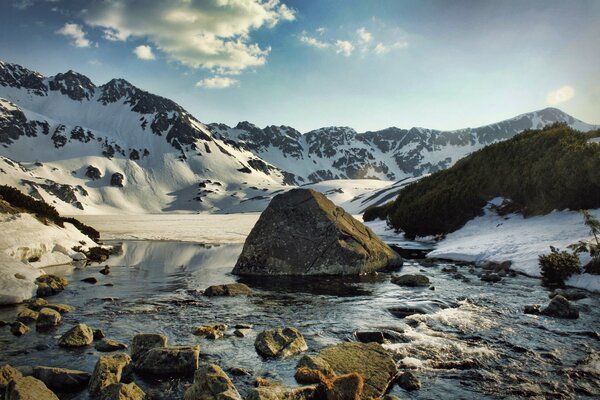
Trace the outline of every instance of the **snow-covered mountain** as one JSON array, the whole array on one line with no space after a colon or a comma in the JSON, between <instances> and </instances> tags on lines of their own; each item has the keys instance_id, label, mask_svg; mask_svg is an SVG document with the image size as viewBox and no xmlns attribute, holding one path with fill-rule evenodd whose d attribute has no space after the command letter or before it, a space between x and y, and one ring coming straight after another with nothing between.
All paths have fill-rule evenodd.
<instances>
[{"instance_id":1,"label":"snow-covered mountain","mask_svg":"<svg viewBox=\"0 0 600 400\"><path fill-rule=\"evenodd\" d=\"M271 126L261 129L248 122L240 122L234 129L222 124L203 124L173 101L144 91L121 79L115 79L98 87L87 77L72 71L47 77L18 65L0 61L0 184L8 184L52 204L63 214L92 213L141 213L195 211L227 212L262 211L274 195L296 185L314 184L358 212L382 199L389 199L413 178L448 167L462 157L488 144L509 138L525 129L536 128L555 122L564 122L581 131L599 128L579 121L559 110L549 108L483 127L446 132L422 128L400 129L394 127L379 131L359 133L348 127L328 127L302 134L291 127ZM398 182L386 188L384 183L371 184L363 177ZM355 183L343 183L338 179L364 179ZM352 201L348 195L363 196ZM366 194L371 188L380 192Z\"/></svg>"},{"instance_id":2,"label":"snow-covered mountain","mask_svg":"<svg viewBox=\"0 0 600 400\"><path fill-rule=\"evenodd\" d=\"M221 137L229 139L280 168L293 174L298 184L335 179L353 179L374 178L393 181L418 176L447 168L463 157L489 144L508 139L527 129L537 129L556 122L565 122L577 130L588 131L599 127L582 122L556 108L547 108L542 110L521 115L495 124L452 131L444 131L422 128L401 129L393 127L382 130L359 133L348 127L334 127L322 128L303 134L288 126L271 126L261 129L248 122L241 122L233 128L220 124L208 125Z\"/></svg>"},{"instance_id":3,"label":"snow-covered mountain","mask_svg":"<svg viewBox=\"0 0 600 400\"><path fill-rule=\"evenodd\" d=\"M48 78L15 64L0 62L0 155L4 156L0 172L0 183L13 185L28 193L52 203L63 213L76 213L80 211L103 213L125 212L198 211L222 210L269 190L276 190L292 182L287 174L241 147L214 137L209 129L173 101L146 92L123 80L115 79L101 86L95 86L87 77L71 71Z\"/></svg>"}]
</instances>

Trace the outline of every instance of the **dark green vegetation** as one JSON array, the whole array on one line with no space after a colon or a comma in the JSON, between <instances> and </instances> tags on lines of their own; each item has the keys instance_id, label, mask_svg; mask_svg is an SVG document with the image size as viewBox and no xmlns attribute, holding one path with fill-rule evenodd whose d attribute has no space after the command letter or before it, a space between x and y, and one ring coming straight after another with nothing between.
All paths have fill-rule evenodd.
<instances>
[{"instance_id":1,"label":"dark green vegetation","mask_svg":"<svg viewBox=\"0 0 600 400\"><path fill-rule=\"evenodd\" d=\"M65 222L70 223L93 240L97 242L99 239L99 232L93 228L73 218L62 217L53 206L22 193L18 190L12 187L4 185L0 185L0 197L13 207L20 210L33 214L42 221L50 221L63 228Z\"/></svg>"},{"instance_id":2,"label":"dark green vegetation","mask_svg":"<svg viewBox=\"0 0 600 400\"><path fill-rule=\"evenodd\" d=\"M463 226L466 222L482 213L482 209L490 199L497 197L512 199L511 210L517 210L526 216L546 214L556 209L587 209L600 207L600 144L587 142L590 138L600 136L600 131L582 133L574 130L563 124L556 124L540 130L526 131L509 140L488 146L462 159L449 169L437 172L406 187L395 201L365 212L365 219L384 215L394 228L403 230L408 237L432 235L449 233Z\"/></svg>"},{"instance_id":3,"label":"dark green vegetation","mask_svg":"<svg viewBox=\"0 0 600 400\"><path fill-rule=\"evenodd\" d=\"M564 281L569 278L573 274L577 274L581 272L580 270L579 259L575 254L567 251L561 251L551 246L551 250L550 254L542 255L539 256L539 262L541 270L542 281L545 286L564 286Z\"/></svg>"}]
</instances>

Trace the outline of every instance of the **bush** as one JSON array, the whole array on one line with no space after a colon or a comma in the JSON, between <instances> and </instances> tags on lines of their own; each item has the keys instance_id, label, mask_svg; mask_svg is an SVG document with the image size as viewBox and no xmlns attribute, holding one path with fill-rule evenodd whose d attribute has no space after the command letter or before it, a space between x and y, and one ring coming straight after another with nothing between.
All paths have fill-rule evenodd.
<instances>
[{"instance_id":1,"label":"bush","mask_svg":"<svg viewBox=\"0 0 600 400\"><path fill-rule=\"evenodd\" d=\"M380 219L385 220L389 211L389 209L393 206L393 202L389 202L384 204L380 206L372 206L366 209L363 214L363 221L367 222L368 221L372 221L376 219Z\"/></svg>"},{"instance_id":2,"label":"bush","mask_svg":"<svg viewBox=\"0 0 600 400\"><path fill-rule=\"evenodd\" d=\"M564 282L573 274L577 274L581 272L578 256L570 252L565 251L561 251L551 246L551 253L546 255L539 255L539 264L541 268L542 281L545 286L564 286Z\"/></svg>"},{"instance_id":3,"label":"bush","mask_svg":"<svg viewBox=\"0 0 600 400\"><path fill-rule=\"evenodd\" d=\"M586 134L570 129L566 124L556 124L541 130L526 131L506 141L490 145L460 160L452 168L434 173L404 188L392 205L386 205L368 210L368 217L385 214L394 228L403 230L408 237L445 234L460 228L467 222L482 213L482 209L488 201L496 197L511 199L517 209L526 216L546 214L556 209L570 209L575 210L600 207L600 144L586 142L591 136L600 136L600 130Z\"/></svg>"}]
</instances>

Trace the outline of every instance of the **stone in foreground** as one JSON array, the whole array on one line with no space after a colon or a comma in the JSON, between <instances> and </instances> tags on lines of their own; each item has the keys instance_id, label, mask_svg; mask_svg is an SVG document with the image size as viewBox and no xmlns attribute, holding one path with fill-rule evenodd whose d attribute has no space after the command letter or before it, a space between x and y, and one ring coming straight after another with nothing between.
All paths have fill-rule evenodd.
<instances>
[{"instance_id":1,"label":"stone in foreground","mask_svg":"<svg viewBox=\"0 0 600 400\"><path fill-rule=\"evenodd\" d=\"M87 385L90 379L90 374L86 372L82 371L51 367L38 366L33 368L33 376L46 384L50 389L61 391L71 391L79 389Z\"/></svg>"},{"instance_id":2,"label":"stone in foreground","mask_svg":"<svg viewBox=\"0 0 600 400\"><path fill-rule=\"evenodd\" d=\"M290 388L291 387L275 386L262 386L256 388L251 391L246 399L249 400L314 400L316 396L316 386L306 386Z\"/></svg>"},{"instance_id":3,"label":"stone in foreground","mask_svg":"<svg viewBox=\"0 0 600 400\"><path fill-rule=\"evenodd\" d=\"M123 374L123 371L132 361L129 355L121 353L109 356L103 356L99 357L91 377L88 388L90 393L93 395L100 393L104 389L112 384L119 383Z\"/></svg>"},{"instance_id":4,"label":"stone in foreground","mask_svg":"<svg viewBox=\"0 0 600 400\"><path fill-rule=\"evenodd\" d=\"M361 399L366 399L377 398L384 395L393 382L397 374L397 367L389 352L384 349L381 345L374 343L362 343L350 342L323 349L318 355L325 360L338 375L357 373L364 378L364 387Z\"/></svg>"},{"instance_id":5,"label":"stone in foreground","mask_svg":"<svg viewBox=\"0 0 600 400\"><path fill-rule=\"evenodd\" d=\"M153 375L193 375L198 367L200 350L198 346L175 346L171 347L158 347L150 349L141 360L136 361L135 365L136 371Z\"/></svg>"},{"instance_id":6,"label":"stone in foreground","mask_svg":"<svg viewBox=\"0 0 600 400\"><path fill-rule=\"evenodd\" d=\"M267 208L262 214L246 240L241 254L233 271L236 275L356 275L369 273L390 267L399 267L402 263L401 257L382 241L367 227L328 199L322 194L310 189L295 189L275 196Z\"/></svg>"},{"instance_id":7,"label":"stone in foreground","mask_svg":"<svg viewBox=\"0 0 600 400\"><path fill-rule=\"evenodd\" d=\"M258 335L255 341L255 349L261 356L269 358L281 357L284 358L303 352L309 349L301 333L295 328L278 328L280 329L269 330L265 330Z\"/></svg>"},{"instance_id":8,"label":"stone in foreground","mask_svg":"<svg viewBox=\"0 0 600 400\"><path fill-rule=\"evenodd\" d=\"M252 289L246 285L242 283L231 283L229 284L213 285L204 290L204 295L209 297L224 296L229 297L249 295L253 293Z\"/></svg>"},{"instance_id":9,"label":"stone in foreground","mask_svg":"<svg viewBox=\"0 0 600 400\"><path fill-rule=\"evenodd\" d=\"M140 387L136 383L132 382L128 384L120 383L115 383L108 386L101 391L99 399L102 400L144 400L146 397L146 395Z\"/></svg>"},{"instance_id":10,"label":"stone in foreground","mask_svg":"<svg viewBox=\"0 0 600 400\"><path fill-rule=\"evenodd\" d=\"M78 324L65 333L59 340L59 346L64 347L80 347L89 345L93 342L94 338L93 330L85 324Z\"/></svg>"},{"instance_id":11,"label":"stone in foreground","mask_svg":"<svg viewBox=\"0 0 600 400\"><path fill-rule=\"evenodd\" d=\"M60 399L41 381L33 377L20 377L10 382L7 387L4 396L6 400L58 400Z\"/></svg>"},{"instance_id":12,"label":"stone in foreground","mask_svg":"<svg viewBox=\"0 0 600 400\"><path fill-rule=\"evenodd\" d=\"M202 366L195 372L193 385L187 389L184 395L184 400L241 400L242 398L230 379L220 367L212 364Z\"/></svg>"},{"instance_id":13,"label":"stone in foreground","mask_svg":"<svg viewBox=\"0 0 600 400\"><path fill-rule=\"evenodd\" d=\"M18 370L7 364L0 367L0 394L3 394L7 386L11 381L22 377L22 373Z\"/></svg>"},{"instance_id":14,"label":"stone in foreground","mask_svg":"<svg viewBox=\"0 0 600 400\"><path fill-rule=\"evenodd\" d=\"M158 347L166 347L167 345L168 339L165 335L152 333L145 334L139 334L134 336L131 347L131 356L134 362L141 360L150 349Z\"/></svg>"}]
</instances>

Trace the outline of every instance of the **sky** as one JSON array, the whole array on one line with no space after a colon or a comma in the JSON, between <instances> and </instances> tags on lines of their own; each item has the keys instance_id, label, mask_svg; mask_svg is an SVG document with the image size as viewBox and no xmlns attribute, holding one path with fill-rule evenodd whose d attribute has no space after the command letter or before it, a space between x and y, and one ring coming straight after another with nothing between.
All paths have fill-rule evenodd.
<instances>
[{"instance_id":1,"label":"sky","mask_svg":"<svg viewBox=\"0 0 600 400\"><path fill-rule=\"evenodd\" d=\"M594 0L437 0L97 0L0 0L0 60L20 64L48 76L71 69L88 76L98 86L114 78L123 78L142 89L174 100L204 123L221 122L233 126L244 119L260 126L289 125L303 132L326 126L350 126L360 132L395 126L406 129L415 126L447 130L484 125L547 107L557 107L585 122L600 124L600 1Z\"/></svg>"}]
</instances>

